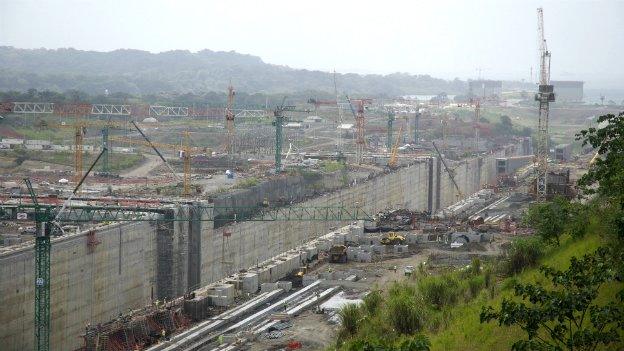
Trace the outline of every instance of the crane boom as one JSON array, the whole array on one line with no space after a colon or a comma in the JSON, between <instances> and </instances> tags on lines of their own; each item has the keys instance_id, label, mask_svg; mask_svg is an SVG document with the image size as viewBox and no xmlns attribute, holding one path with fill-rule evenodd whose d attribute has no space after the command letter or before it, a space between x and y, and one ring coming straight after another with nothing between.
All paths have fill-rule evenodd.
<instances>
[{"instance_id":1,"label":"crane boom","mask_svg":"<svg viewBox=\"0 0 624 351\"><path fill-rule=\"evenodd\" d=\"M390 158L388 162L388 166L392 168L396 167L397 166L398 154L398 150L399 144L403 129L403 124L399 129L395 144L393 145Z\"/></svg>"},{"instance_id":2,"label":"crane boom","mask_svg":"<svg viewBox=\"0 0 624 351\"><path fill-rule=\"evenodd\" d=\"M439 156L443 165L445 169L456 189L458 193L459 198L463 198L464 197L462 192L459 187L454 177L453 173L450 169L446 163L446 162L435 143L435 142L432 141L435 150Z\"/></svg>"},{"instance_id":3,"label":"crane boom","mask_svg":"<svg viewBox=\"0 0 624 351\"><path fill-rule=\"evenodd\" d=\"M151 148L155 151L160 158L169 169L171 172L176 178L176 179L180 180L180 179L176 172L166 160L160 152L155 146L152 142L147 136L139 127L133 120L132 123L135 128L141 135L146 141Z\"/></svg>"}]
</instances>

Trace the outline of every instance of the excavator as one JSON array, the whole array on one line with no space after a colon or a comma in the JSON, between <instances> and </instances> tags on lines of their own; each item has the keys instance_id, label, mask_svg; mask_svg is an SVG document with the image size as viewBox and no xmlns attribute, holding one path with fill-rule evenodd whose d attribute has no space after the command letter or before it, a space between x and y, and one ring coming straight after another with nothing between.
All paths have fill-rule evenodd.
<instances>
[{"instance_id":1,"label":"excavator","mask_svg":"<svg viewBox=\"0 0 624 351\"><path fill-rule=\"evenodd\" d=\"M403 245L406 241L405 237L396 233L397 232L390 232L380 239L381 244L386 245Z\"/></svg>"}]
</instances>

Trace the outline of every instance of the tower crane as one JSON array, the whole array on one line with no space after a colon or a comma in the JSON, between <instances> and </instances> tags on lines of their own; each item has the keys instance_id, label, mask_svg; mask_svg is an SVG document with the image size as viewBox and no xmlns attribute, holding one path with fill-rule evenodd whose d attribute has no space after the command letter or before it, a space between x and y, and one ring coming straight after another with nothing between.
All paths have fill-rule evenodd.
<instances>
[{"instance_id":1,"label":"tower crane","mask_svg":"<svg viewBox=\"0 0 624 351\"><path fill-rule=\"evenodd\" d=\"M537 160L536 195L538 203L546 200L547 192L548 160L549 148L548 144L549 134L548 124L549 116L549 103L555 101L555 96L553 87L550 83L550 66L551 54L547 48L546 40L544 36L543 10L541 7L537 9L538 27L538 42L540 61L540 75L538 91L534 98L539 104L538 117Z\"/></svg>"},{"instance_id":2,"label":"tower crane","mask_svg":"<svg viewBox=\"0 0 624 351\"><path fill-rule=\"evenodd\" d=\"M231 83L228 87L227 105L225 113L227 134L226 145L225 149L227 153L231 156L233 154L233 150L235 130L234 121L235 115L233 111L233 105L234 101L235 91Z\"/></svg>"},{"instance_id":3,"label":"tower crane","mask_svg":"<svg viewBox=\"0 0 624 351\"><path fill-rule=\"evenodd\" d=\"M358 165L363 163L363 155L366 144L365 131L364 106L372 103L372 99L350 99L347 95L346 97L350 106L351 111L355 119L356 123L356 157ZM355 103L357 107L357 113L353 105Z\"/></svg>"},{"instance_id":4,"label":"tower crane","mask_svg":"<svg viewBox=\"0 0 624 351\"><path fill-rule=\"evenodd\" d=\"M387 150L391 151L392 145L393 123L395 119L395 115L394 111L389 110L388 112L387 127L387 139L386 144Z\"/></svg>"}]
</instances>

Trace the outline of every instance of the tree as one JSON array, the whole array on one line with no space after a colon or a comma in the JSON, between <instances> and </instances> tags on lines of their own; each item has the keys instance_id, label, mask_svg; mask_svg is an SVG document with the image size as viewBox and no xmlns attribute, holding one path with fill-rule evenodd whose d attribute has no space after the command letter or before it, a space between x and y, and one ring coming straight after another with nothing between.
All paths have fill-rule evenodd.
<instances>
[{"instance_id":1,"label":"tree","mask_svg":"<svg viewBox=\"0 0 624 351\"><path fill-rule=\"evenodd\" d=\"M603 305L596 304L596 300L601 286L614 280L615 274L610 265L612 259L606 249L601 248L592 254L587 254L581 259L571 258L570 267L565 271L560 271L547 267L541 267L540 271L552 282L552 290L541 284L516 284L515 289L515 296L521 298L522 302L507 298L503 299L500 310L496 311L491 307L484 307L480 315L481 324L497 319L499 325L518 326L527 333L527 339L516 341L511 350L595 350L599 345L608 346L621 341L624 324L624 309L622 305L624 294L618 293L619 304L613 301Z\"/></svg>"},{"instance_id":2,"label":"tree","mask_svg":"<svg viewBox=\"0 0 624 351\"><path fill-rule=\"evenodd\" d=\"M597 150L597 157L594 163L590 165L588 172L583 175L578 182L586 194L591 194L598 193L603 196L617 200L624 210L624 112L620 112L618 116L611 114L600 116L597 120L597 124L606 124L601 128L590 128L582 131L576 135L576 140L581 140L583 146L590 145ZM596 184L600 184L597 188L592 186Z\"/></svg>"},{"instance_id":3,"label":"tree","mask_svg":"<svg viewBox=\"0 0 624 351\"><path fill-rule=\"evenodd\" d=\"M560 237L563 233L569 216L568 208L569 208L567 200L562 197L555 197L552 202L537 203L530 206L523 220L526 224L535 229L537 233L544 242L551 243L559 245Z\"/></svg>"}]
</instances>

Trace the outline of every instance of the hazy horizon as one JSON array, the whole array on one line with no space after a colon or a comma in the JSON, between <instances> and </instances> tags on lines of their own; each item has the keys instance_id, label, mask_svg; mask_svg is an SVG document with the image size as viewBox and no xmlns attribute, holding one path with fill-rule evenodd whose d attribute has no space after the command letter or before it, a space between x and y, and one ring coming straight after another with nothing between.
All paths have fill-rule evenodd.
<instances>
[{"instance_id":1,"label":"hazy horizon","mask_svg":"<svg viewBox=\"0 0 624 351\"><path fill-rule=\"evenodd\" d=\"M416 2L386 1L382 3L355 1L340 2L318 1L308 6L286 1L247 2L241 1L216 2L212 1L112 1L104 3L93 0L53 0L42 3L32 0L0 3L0 45L29 49L46 48L71 48L94 51L112 51L118 49L132 49L156 52L175 50L200 51L204 49L215 51L233 51L260 57L264 62L302 69L368 74L387 74L397 72L424 74L446 79L477 79L481 68L481 78L531 81L530 72L532 66L535 77L537 63L536 7L544 6L545 33L552 56L552 80L584 80L590 88L624 89L624 68L618 61L624 54L624 1L525 1Z\"/></svg>"}]
</instances>

